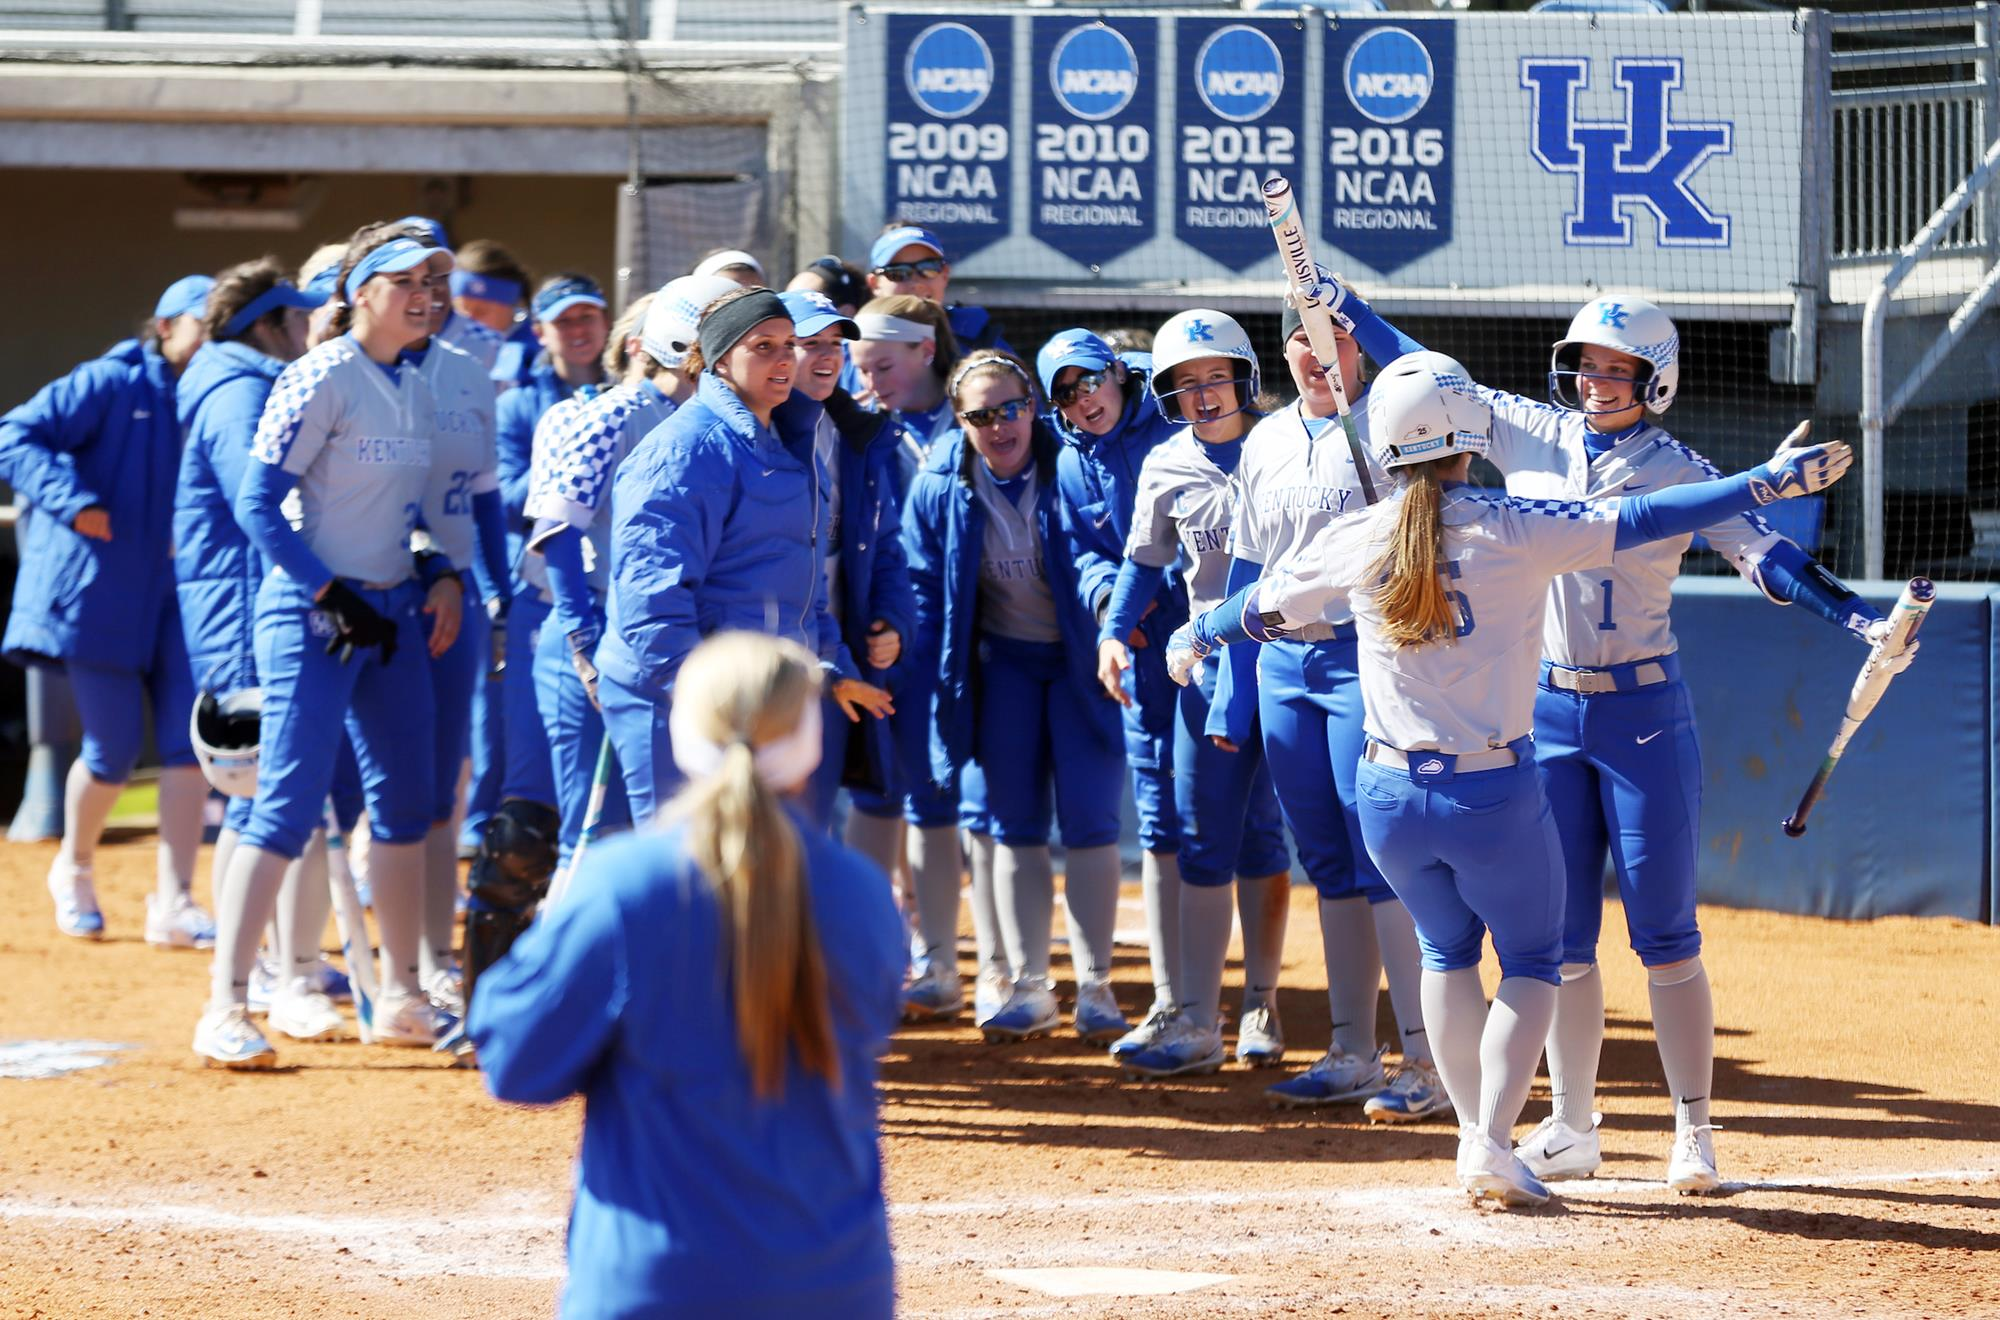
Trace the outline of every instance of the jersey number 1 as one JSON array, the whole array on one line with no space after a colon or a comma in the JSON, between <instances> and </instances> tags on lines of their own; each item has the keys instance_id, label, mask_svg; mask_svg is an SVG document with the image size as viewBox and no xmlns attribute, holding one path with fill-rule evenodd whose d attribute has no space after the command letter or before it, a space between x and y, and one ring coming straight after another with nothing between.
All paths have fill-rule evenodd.
<instances>
[{"instance_id":1,"label":"jersey number 1","mask_svg":"<svg viewBox=\"0 0 2000 1320\"><path fill-rule=\"evenodd\" d=\"M1603 597L1603 617L1597 626L1599 631L1616 631L1617 626L1613 619L1613 580L1606 579L1600 581Z\"/></svg>"}]
</instances>

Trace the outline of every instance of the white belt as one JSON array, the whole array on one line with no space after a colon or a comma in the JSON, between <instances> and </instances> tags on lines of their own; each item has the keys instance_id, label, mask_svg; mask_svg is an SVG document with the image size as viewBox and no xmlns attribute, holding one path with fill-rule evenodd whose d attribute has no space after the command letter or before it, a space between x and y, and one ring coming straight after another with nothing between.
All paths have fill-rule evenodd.
<instances>
[{"instance_id":1,"label":"white belt","mask_svg":"<svg viewBox=\"0 0 2000 1320\"><path fill-rule=\"evenodd\" d=\"M1607 693L1619 690L1616 673L1608 669L1581 669L1550 665L1545 676L1550 686L1567 691L1588 694ZM1670 676L1659 662L1645 662L1630 668L1630 677L1625 686L1627 690L1665 683Z\"/></svg>"},{"instance_id":2,"label":"white belt","mask_svg":"<svg viewBox=\"0 0 2000 1320\"><path fill-rule=\"evenodd\" d=\"M1461 754L1456 757L1456 770L1461 774L1515 766L1519 763L1519 756L1510 748L1502 747L1469 754ZM1408 772L1413 761L1420 762L1427 753L1423 750L1408 752L1369 739L1364 752L1364 760Z\"/></svg>"}]
</instances>

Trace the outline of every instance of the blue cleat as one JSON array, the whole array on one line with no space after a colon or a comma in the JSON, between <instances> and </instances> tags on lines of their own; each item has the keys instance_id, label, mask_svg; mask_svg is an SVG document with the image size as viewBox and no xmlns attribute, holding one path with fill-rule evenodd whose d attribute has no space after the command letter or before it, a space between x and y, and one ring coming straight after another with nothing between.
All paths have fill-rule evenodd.
<instances>
[{"instance_id":1,"label":"blue cleat","mask_svg":"<svg viewBox=\"0 0 2000 1320\"><path fill-rule=\"evenodd\" d=\"M1265 1097L1275 1107L1312 1107L1363 1101L1383 1090L1386 1080L1379 1049L1371 1056L1346 1053L1333 1045L1324 1056L1305 1072L1267 1088Z\"/></svg>"}]
</instances>

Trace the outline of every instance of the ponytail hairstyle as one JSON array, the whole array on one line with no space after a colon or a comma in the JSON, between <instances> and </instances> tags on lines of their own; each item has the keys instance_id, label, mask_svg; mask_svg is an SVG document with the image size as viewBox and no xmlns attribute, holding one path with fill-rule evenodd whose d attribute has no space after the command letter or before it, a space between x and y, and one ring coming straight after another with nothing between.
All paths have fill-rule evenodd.
<instances>
[{"instance_id":1,"label":"ponytail hairstyle","mask_svg":"<svg viewBox=\"0 0 2000 1320\"><path fill-rule=\"evenodd\" d=\"M638 338L647 311L655 295L650 292L634 300L614 322L601 360L609 384L620 383L631 362L632 353L627 344L627 340ZM648 378L662 370L648 355Z\"/></svg>"},{"instance_id":2,"label":"ponytail hairstyle","mask_svg":"<svg viewBox=\"0 0 2000 1320\"><path fill-rule=\"evenodd\" d=\"M1401 480L1400 502L1386 550L1369 569L1368 577L1383 581L1374 596L1383 617L1382 634L1399 648L1456 640L1458 622L1443 580L1444 566L1441 476L1458 460L1456 456L1401 467L1397 472Z\"/></svg>"},{"instance_id":3,"label":"ponytail hairstyle","mask_svg":"<svg viewBox=\"0 0 2000 1320\"><path fill-rule=\"evenodd\" d=\"M347 281L354 270L367 255L376 248L406 235L406 228L399 222L377 222L361 226L347 242L340 264L332 297L327 305L333 309L328 322L327 337L332 338L346 333L352 328L354 307L348 300L346 289Z\"/></svg>"},{"instance_id":4,"label":"ponytail hairstyle","mask_svg":"<svg viewBox=\"0 0 2000 1320\"><path fill-rule=\"evenodd\" d=\"M728 980L734 990L737 1037L758 1098L782 1096L789 1048L804 1068L838 1089L841 1077L828 1000L825 966L812 916L799 832L781 806L777 790L759 775L758 750L796 733L809 705L815 717L821 697L818 662L803 646L764 634L733 630L713 635L695 648L677 675L674 694L675 723L721 751L712 773L689 775L690 782L665 808L666 815L685 827L687 853L717 893Z\"/></svg>"},{"instance_id":5,"label":"ponytail hairstyle","mask_svg":"<svg viewBox=\"0 0 2000 1320\"><path fill-rule=\"evenodd\" d=\"M290 274L276 256L267 256L232 266L219 274L208 296L202 321L207 338L214 342L245 338L261 323L281 330L287 308L283 306L275 307L233 336L224 334L228 324L238 313Z\"/></svg>"},{"instance_id":6,"label":"ponytail hairstyle","mask_svg":"<svg viewBox=\"0 0 2000 1320\"><path fill-rule=\"evenodd\" d=\"M942 384L948 382L961 355L946 310L934 301L910 295L898 294L874 298L859 308L856 315L884 315L928 325L935 333L935 350L930 368Z\"/></svg>"},{"instance_id":7,"label":"ponytail hairstyle","mask_svg":"<svg viewBox=\"0 0 2000 1320\"><path fill-rule=\"evenodd\" d=\"M980 374L1010 375L1019 379L1025 388L1026 396L1034 405L1037 414L1043 411L1044 404L1038 384L1033 374L1022 360L1010 353L995 348L981 348L974 351L959 361L947 380L946 396L955 414L959 411L963 389L970 379Z\"/></svg>"},{"instance_id":8,"label":"ponytail hairstyle","mask_svg":"<svg viewBox=\"0 0 2000 1320\"><path fill-rule=\"evenodd\" d=\"M755 292L770 292L760 287L744 286L721 294L703 306L695 321L697 325L719 309ZM685 379L692 382L705 370L712 370L713 364L707 363L697 338L696 342L691 344L681 372Z\"/></svg>"}]
</instances>

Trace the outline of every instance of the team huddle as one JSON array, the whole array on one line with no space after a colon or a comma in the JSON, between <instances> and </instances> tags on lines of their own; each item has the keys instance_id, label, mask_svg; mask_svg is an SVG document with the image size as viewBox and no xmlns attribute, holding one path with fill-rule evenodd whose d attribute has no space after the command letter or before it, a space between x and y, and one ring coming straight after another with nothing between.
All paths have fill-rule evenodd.
<instances>
[{"instance_id":1,"label":"team huddle","mask_svg":"<svg viewBox=\"0 0 2000 1320\"><path fill-rule=\"evenodd\" d=\"M704 638L764 633L818 665L818 693L787 737L755 747L758 774L790 793L820 858L835 836L897 881L910 953L900 1004L905 1021L971 1019L989 1043L1075 1030L1135 1081L1284 1064L1277 1000L1293 856L1316 892L1332 1031L1317 1062L1267 1088L1278 1106L1358 1105L1376 1123L1458 1118L1457 1180L1476 1198L1529 1206L1600 1165L1594 1105L1605 1010L1596 957L1608 858L1647 983L1674 1120L1666 1182L1683 1193L1719 1187L1710 1113L1714 1019L1695 911L1700 755L1669 616L1679 561L1697 532L1760 590L1879 647L1890 625L1757 511L1830 486L1852 455L1795 431L1765 464L1728 478L1660 427L1681 379L1676 326L1646 299L1610 294L1584 305L1550 355L1550 403L1486 388L1321 273L1337 361L1323 361L1295 298L1284 310L1284 372L1297 399L1279 407L1244 327L1210 308L1170 316L1141 351L1078 327L1018 356L983 309L953 303L945 244L923 227L888 225L861 267L822 257L775 292L754 255L724 250L613 317L596 282L569 272L536 282L504 248L416 219L368 226L290 271L269 257L174 284L145 330L0 419L0 472L29 506L6 656L66 670L84 731L49 889L64 933L103 936L91 871L99 834L150 733L159 762L160 878L145 912L149 943L214 950L194 1051L222 1068L271 1067L274 1035L308 1041L346 1032L349 999L363 1042L461 1050L481 1041L480 978L517 993L508 954L570 883L598 834L645 826L749 737L747 719L675 698ZM1110 990L1127 784L1138 830L1153 1002L1132 1022ZM347 974L321 956L329 911L358 879L372 903L382 953L347 919ZM208 915L189 896L209 785L227 795ZM1059 1000L1052 958L1058 838L1072 986ZM1553 1110L1518 1144L1513 1135L1546 1052ZM1240 923L1243 977L1233 1025L1222 1001L1227 951ZM962 966L957 940L968 873L975 965ZM1489 934L1502 972L1490 1006L1477 970ZM1399 1039L1375 1039L1384 979ZM1505 490L1472 484L1475 457L1499 471ZM365 877L345 848L366 816Z\"/></svg>"}]
</instances>

